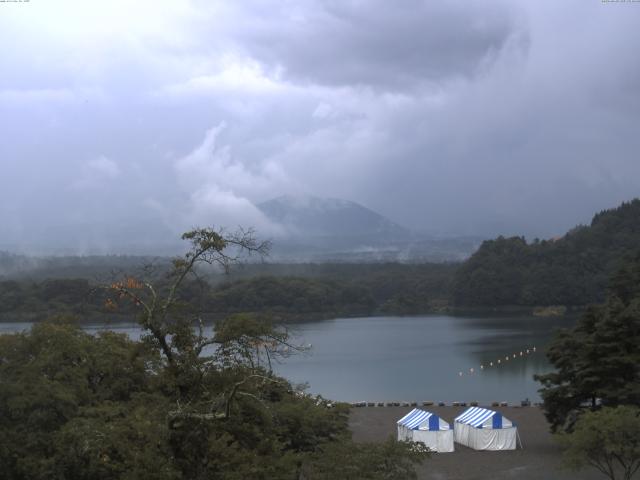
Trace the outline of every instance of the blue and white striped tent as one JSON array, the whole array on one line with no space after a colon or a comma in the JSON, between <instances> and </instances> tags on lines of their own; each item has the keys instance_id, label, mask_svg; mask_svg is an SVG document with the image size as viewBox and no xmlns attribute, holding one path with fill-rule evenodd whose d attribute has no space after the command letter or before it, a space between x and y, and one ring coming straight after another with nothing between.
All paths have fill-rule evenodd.
<instances>
[{"instance_id":1,"label":"blue and white striped tent","mask_svg":"<svg viewBox=\"0 0 640 480\"><path fill-rule=\"evenodd\" d=\"M517 433L517 427L499 412L479 407L471 407L466 410L454 420L455 441L474 449L479 450L514 450L516 447Z\"/></svg>"},{"instance_id":2,"label":"blue and white striped tent","mask_svg":"<svg viewBox=\"0 0 640 480\"><path fill-rule=\"evenodd\" d=\"M422 442L431 450L437 452L454 452L453 437L453 432L448 423L433 413L415 408L397 421L398 431L398 440L403 441L409 441Z\"/></svg>"}]
</instances>

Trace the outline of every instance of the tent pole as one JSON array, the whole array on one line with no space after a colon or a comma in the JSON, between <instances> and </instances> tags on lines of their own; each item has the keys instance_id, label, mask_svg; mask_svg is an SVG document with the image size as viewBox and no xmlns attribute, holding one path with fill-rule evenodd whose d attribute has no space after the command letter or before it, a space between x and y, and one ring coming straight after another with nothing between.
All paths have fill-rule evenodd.
<instances>
[{"instance_id":1,"label":"tent pole","mask_svg":"<svg viewBox=\"0 0 640 480\"><path fill-rule=\"evenodd\" d=\"M517 428L516 431L517 438L520 444L521 449L523 449L523 445L519 434L519 430Z\"/></svg>"}]
</instances>

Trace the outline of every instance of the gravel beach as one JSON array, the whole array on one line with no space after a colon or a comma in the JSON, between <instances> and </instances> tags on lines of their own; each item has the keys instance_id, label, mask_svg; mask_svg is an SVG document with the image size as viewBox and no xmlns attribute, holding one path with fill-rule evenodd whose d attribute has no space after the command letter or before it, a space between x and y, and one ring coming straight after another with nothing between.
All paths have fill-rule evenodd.
<instances>
[{"instance_id":1,"label":"gravel beach","mask_svg":"<svg viewBox=\"0 0 640 480\"><path fill-rule=\"evenodd\" d=\"M418 478L433 480L498 480L502 479L537 480L596 480L605 478L598 472L588 468L580 472L569 472L560 469L560 452L554 443L549 432L548 424L541 410L536 407L492 407L517 424L524 449L513 451L496 452L490 451L476 451L455 443L456 452L450 453L434 454L418 468ZM376 442L383 441L391 435L395 436L397 431L395 422L414 407L361 407L351 409L350 424L354 440ZM443 407L431 406L422 408L434 412L449 423L467 407Z\"/></svg>"}]
</instances>

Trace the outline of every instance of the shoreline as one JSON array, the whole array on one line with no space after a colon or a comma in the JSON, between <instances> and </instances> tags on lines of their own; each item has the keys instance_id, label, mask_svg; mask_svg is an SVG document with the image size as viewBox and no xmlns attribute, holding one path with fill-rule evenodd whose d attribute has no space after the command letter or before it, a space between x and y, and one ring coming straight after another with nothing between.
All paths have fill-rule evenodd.
<instances>
[{"instance_id":1,"label":"shoreline","mask_svg":"<svg viewBox=\"0 0 640 480\"><path fill-rule=\"evenodd\" d=\"M533 306L503 305L494 307L480 306L471 307L461 306L448 306L423 312L391 311L374 310L369 312L305 312L260 311L256 312L249 311L207 312L202 313L207 317L207 322L212 323L228 316L240 313L246 313L254 315L267 315L273 322L283 324L308 323L347 318L424 317L435 316L470 317L503 317L507 318L513 316L538 318L558 317L562 318L579 316L586 310L587 306L543 305ZM71 310L54 310L1 312L0 317L0 323L39 323L57 315L68 315L79 318L79 323L109 323L111 318L119 318L110 323L127 323L136 321L137 313L133 312L122 313L104 312L96 310L75 312Z\"/></svg>"},{"instance_id":2,"label":"shoreline","mask_svg":"<svg viewBox=\"0 0 640 480\"><path fill-rule=\"evenodd\" d=\"M416 468L419 480L498 480L502 479L535 480L545 479L566 480L602 480L602 475L595 470L585 469L579 472L572 472L561 469L561 453L550 434L548 424L541 409L535 406L529 407L488 407L501 413L518 427L523 447L513 451L476 451L456 443L454 453L435 453L421 465ZM355 442L383 442L390 436L397 438L397 420L416 407L408 406L380 408L352 408L349 417L349 426ZM438 415L451 424L454 418L468 407L458 406L418 406Z\"/></svg>"}]
</instances>

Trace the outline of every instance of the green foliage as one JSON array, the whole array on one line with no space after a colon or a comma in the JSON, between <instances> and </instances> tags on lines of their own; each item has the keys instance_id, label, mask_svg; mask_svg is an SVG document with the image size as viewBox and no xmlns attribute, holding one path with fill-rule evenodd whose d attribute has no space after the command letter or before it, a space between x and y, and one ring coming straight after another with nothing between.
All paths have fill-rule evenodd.
<instances>
[{"instance_id":1,"label":"green foliage","mask_svg":"<svg viewBox=\"0 0 640 480\"><path fill-rule=\"evenodd\" d=\"M541 392L547 417L554 430L560 427L570 430L574 412L587 404L593 409L600 404L611 406L630 404L640 406L640 254L635 260L624 267L613 278L606 302L603 306L589 308L573 329L560 331L548 349L547 356L556 368L555 372L536 377L543 385Z\"/></svg>"},{"instance_id":2,"label":"green foliage","mask_svg":"<svg viewBox=\"0 0 640 480\"><path fill-rule=\"evenodd\" d=\"M579 418L572 433L563 433L558 436L560 444L564 447L563 462L566 467L573 470L579 470L587 466L595 468L612 480L619 478L626 480L630 480L640 467L640 409L636 407L623 406L613 408L606 407L594 412L587 412Z\"/></svg>"},{"instance_id":3,"label":"green foliage","mask_svg":"<svg viewBox=\"0 0 640 480\"><path fill-rule=\"evenodd\" d=\"M581 305L604 301L607 280L640 245L640 199L636 199L615 209L604 211L594 216L590 226L575 228L560 239L537 241L528 244L522 237L503 238L484 242L477 252L456 272L452 293L455 306L489 306L512 305L530 306L543 305Z\"/></svg>"},{"instance_id":4,"label":"green foliage","mask_svg":"<svg viewBox=\"0 0 640 480\"><path fill-rule=\"evenodd\" d=\"M323 478L414 478L413 466L424 458L424 452L392 441L380 446L366 446L351 442L347 419L348 408L295 390L289 382L272 374L270 359L297 351L297 347L288 343L287 332L249 314L235 315L217 323L213 337L206 337L195 308L184 309L181 291L198 262L230 264L236 258L225 249L259 251L261 247L246 232L229 236L205 228L184 235L192 244L192 250L176 262L166 284L156 287L148 280L126 276L104 287L119 303L127 302L139 312L139 321L146 333L138 343L115 333L88 334L64 318L35 325L30 332L0 336L0 470L6 480L41 479L125 479L152 478L162 480L195 479L278 479Z\"/></svg>"},{"instance_id":5,"label":"green foliage","mask_svg":"<svg viewBox=\"0 0 640 480\"><path fill-rule=\"evenodd\" d=\"M158 364L158 355L129 340L124 336L106 332L95 337L81 331L78 326L58 321L44 323L34 326L30 333L0 336L0 428L3 434L0 438L0 463L6 478L67 478L67 466L76 461L76 453L68 449L75 430L101 412L105 415L110 406L120 409L119 416L128 415L130 402L140 401L140 395L150 395L155 380L153 374ZM83 445L90 450L92 445L102 451L89 437L83 437ZM110 429L114 425L105 423L102 428ZM159 398L152 398L150 404L156 404ZM99 438L105 438L92 430Z\"/></svg>"},{"instance_id":6,"label":"green foliage","mask_svg":"<svg viewBox=\"0 0 640 480\"><path fill-rule=\"evenodd\" d=\"M417 478L415 466L425 460L429 455L428 450L422 443L398 442L390 438L383 444L361 443L351 443L346 445L330 444L312 456L312 462L306 466L304 478L311 480L333 480L338 478L342 480L408 480Z\"/></svg>"},{"instance_id":7,"label":"green foliage","mask_svg":"<svg viewBox=\"0 0 640 480\"><path fill-rule=\"evenodd\" d=\"M167 445L170 434L165 421L167 406L166 400L158 395L136 395L128 402L103 402L96 406L83 409L60 428L54 437L55 451L52 461L53 470L62 478L87 479L104 479L119 478L132 480L142 478L167 479L177 479L182 478L179 471L171 461L172 450Z\"/></svg>"},{"instance_id":8,"label":"green foliage","mask_svg":"<svg viewBox=\"0 0 640 480\"><path fill-rule=\"evenodd\" d=\"M0 321L39 321L57 315L65 315L76 316L86 322L107 322L113 320L134 320L136 313L136 307L132 304L122 304L116 312L105 308L105 302L109 297L106 292L98 289L87 280L83 279L48 278L40 282L10 280L0 281Z\"/></svg>"},{"instance_id":9,"label":"green foliage","mask_svg":"<svg viewBox=\"0 0 640 480\"><path fill-rule=\"evenodd\" d=\"M440 311L447 308L450 283L457 265L449 264L424 264L420 265L382 264L358 265L350 264L300 265L248 264L221 283L217 276L189 278L182 282L174 309L182 308L184 313L195 310L220 319L232 313L249 312L268 313L282 321L289 321L357 315L386 314L416 314ZM105 309L105 302L112 296L83 279L48 278L39 282L11 280L0 281L0 321L39 320L61 313L77 315L86 321L95 322L133 320L138 312L134 302L117 302L117 309ZM162 269L153 279L158 289L167 289L170 283ZM177 266L181 268L188 264L181 258Z\"/></svg>"},{"instance_id":10,"label":"green foliage","mask_svg":"<svg viewBox=\"0 0 640 480\"><path fill-rule=\"evenodd\" d=\"M38 323L29 333L0 336L0 431L0 469L5 479L188 479L300 478L300 472L310 472L308 478L327 478L342 469L350 475L335 478L413 478L413 466L425 457L395 442L379 445L362 445L351 442L347 424L348 407L339 403L330 408L325 400L295 392L289 383L270 374L259 366L249 367L246 363L211 359L198 378L181 379L191 390L186 398L176 387L175 371L160 358L159 351L118 334L106 333L95 336L85 333L75 325L59 321ZM268 332L270 328L242 317L220 327L218 338L228 346ZM232 389L239 384L233 403L227 402ZM226 402L230 406L228 416L222 414Z\"/></svg>"},{"instance_id":11,"label":"green foliage","mask_svg":"<svg viewBox=\"0 0 640 480\"><path fill-rule=\"evenodd\" d=\"M370 314L374 309L375 303L369 291L363 287L331 281L291 277L259 277L248 280L242 280L228 284L224 284L212 292L207 302L208 310L220 312L233 312L250 311L280 315L331 315Z\"/></svg>"},{"instance_id":12,"label":"green foliage","mask_svg":"<svg viewBox=\"0 0 640 480\"><path fill-rule=\"evenodd\" d=\"M233 281L219 286L212 291L207 301L207 310L223 312L253 311L268 312L285 320L347 315L394 314L416 314L440 311L447 307L451 280L458 265L452 264L426 264L414 265L388 263L376 264L247 265L231 275Z\"/></svg>"}]
</instances>

